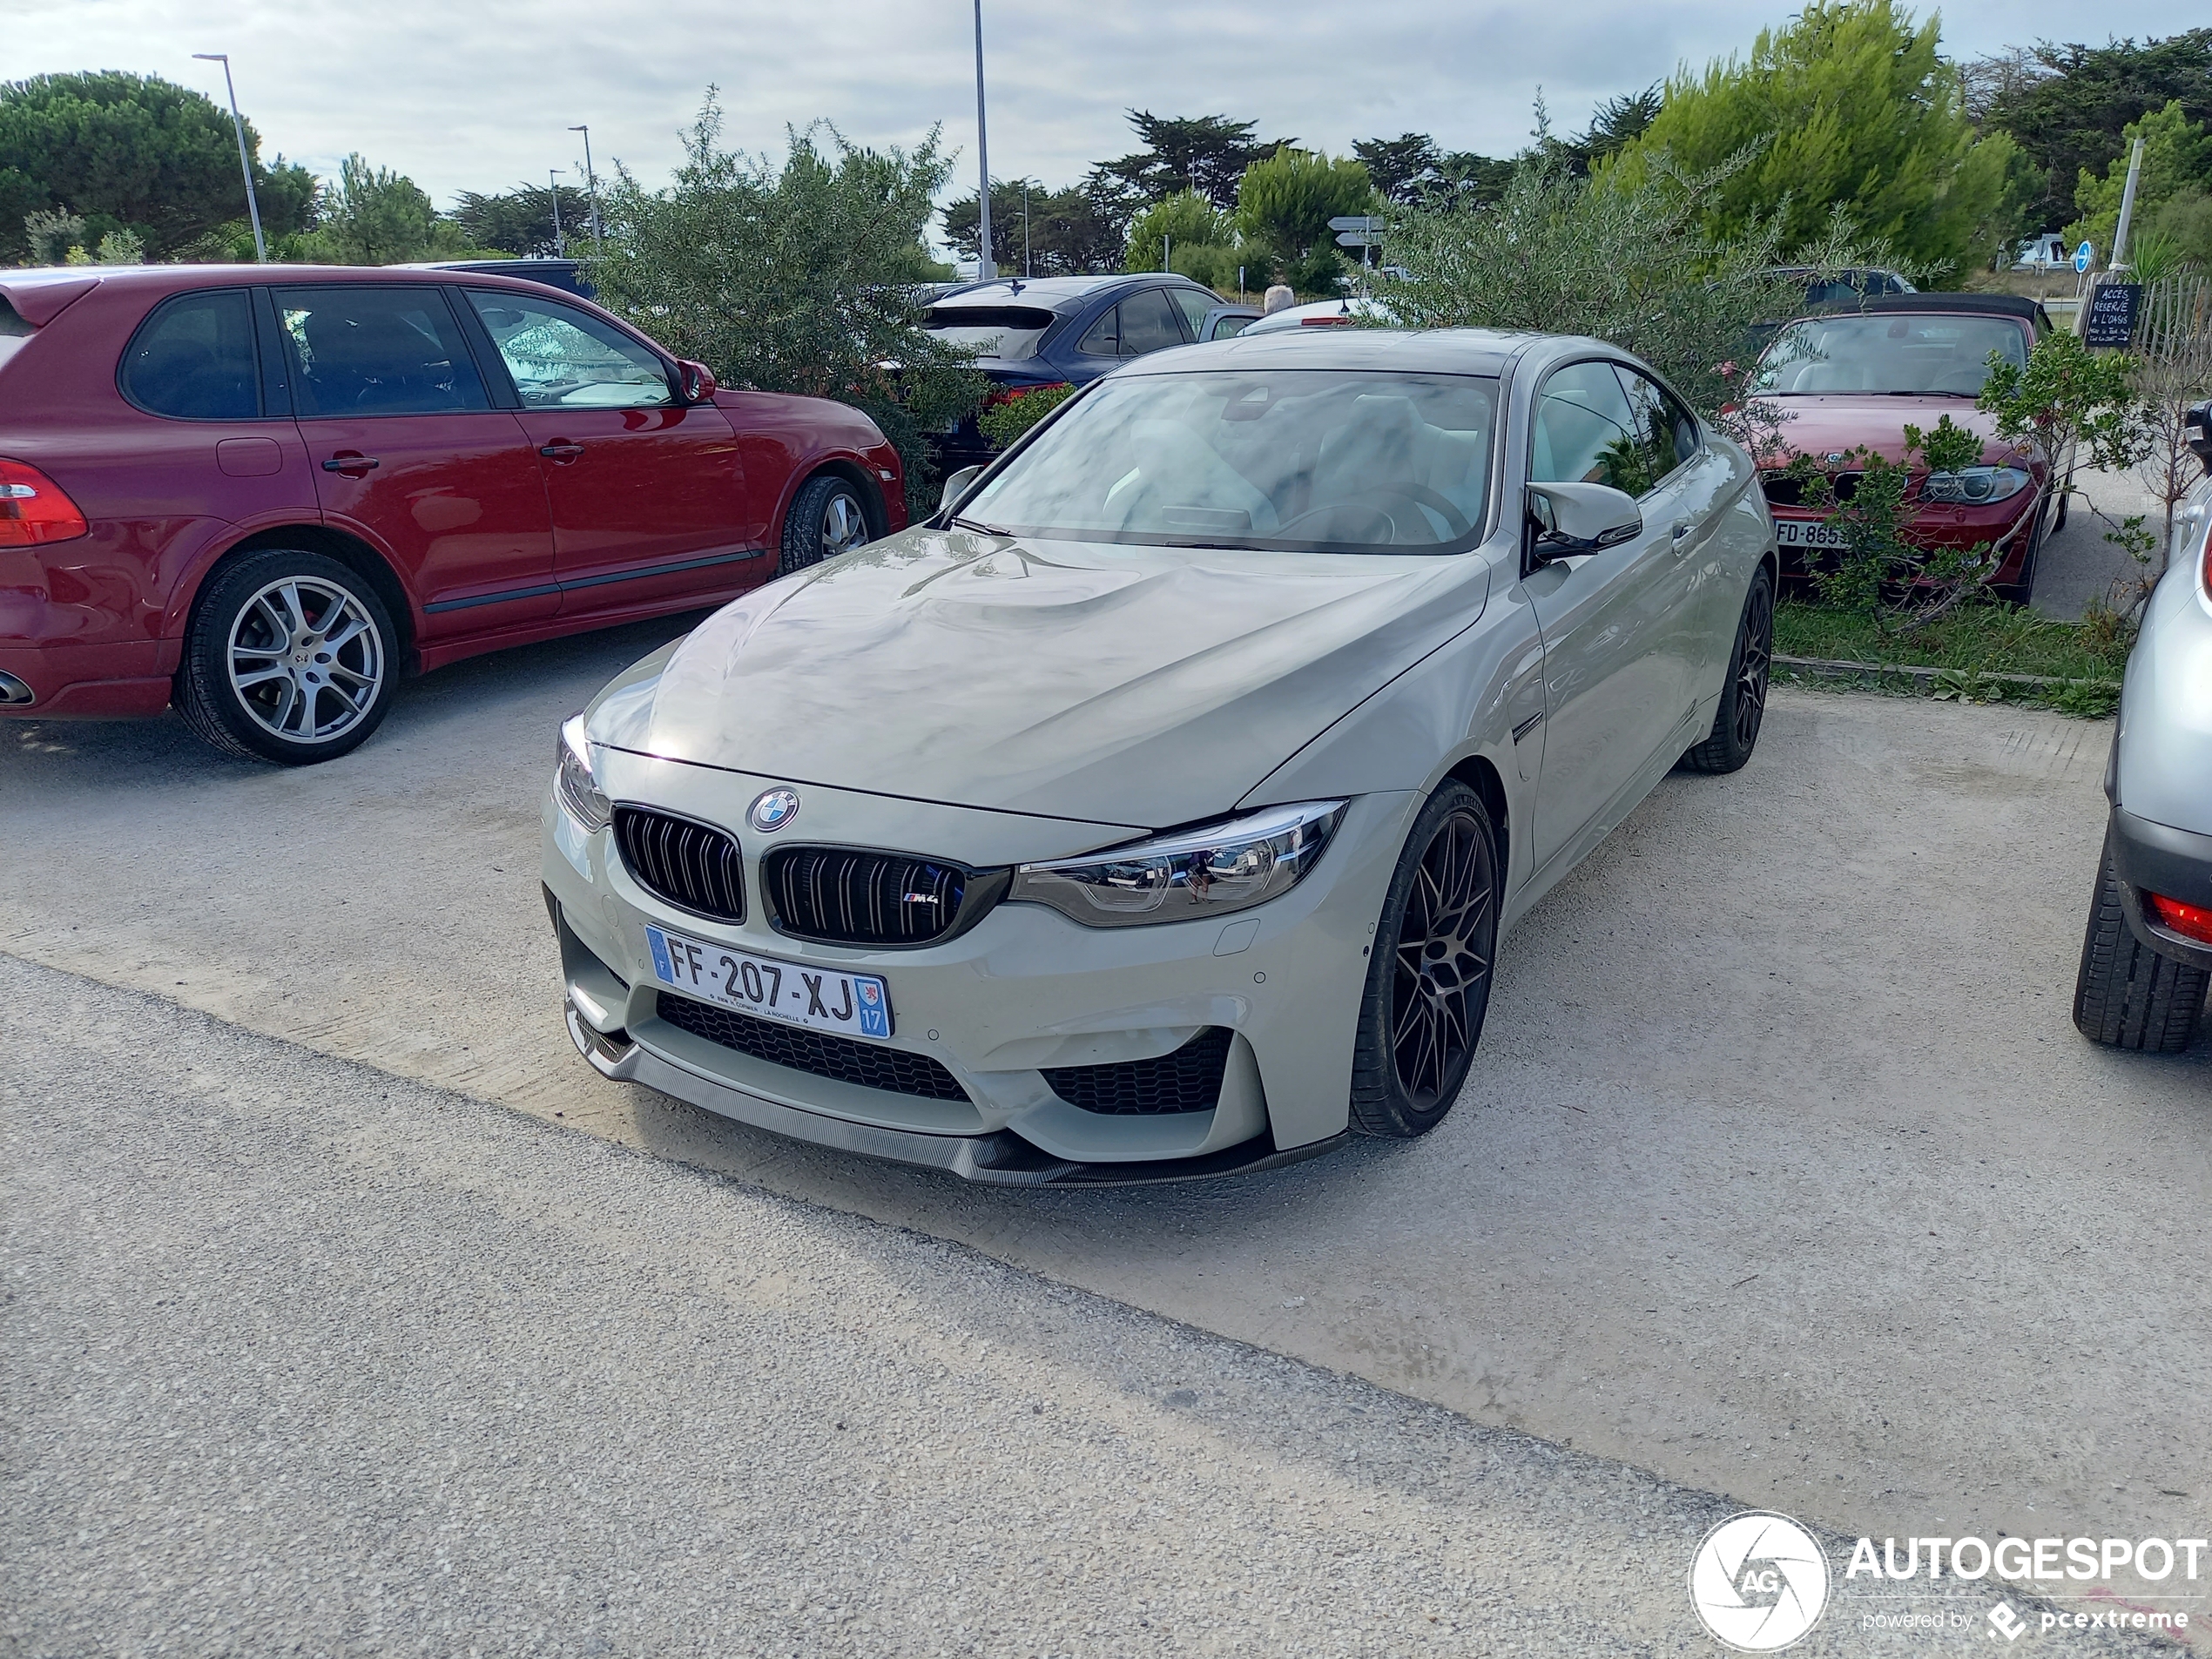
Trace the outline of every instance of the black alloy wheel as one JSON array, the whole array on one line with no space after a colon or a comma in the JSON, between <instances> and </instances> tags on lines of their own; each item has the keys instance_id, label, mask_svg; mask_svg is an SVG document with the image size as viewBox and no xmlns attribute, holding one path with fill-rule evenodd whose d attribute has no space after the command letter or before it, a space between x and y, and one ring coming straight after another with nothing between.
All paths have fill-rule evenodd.
<instances>
[{"instance_id":1,"label":"black alloy wheel","mask_svg":"<svg viewBox=\"0 0 2212 1659\"><path fill-rule=\"evenodd\" d=\"M1408 1139L1429 1131L1448 1113L1467 1076L1487 1013L1496 938L1499 881L1496 834L1487 808L1473 788L1453 780L1426 805L1400 857L1374 937L1358 1033L1351 1102L1352 1125L1367 1135Z\"/></svg>"},{"instance_id":2,"label":"black alloy wheel","mask_svg":"<svg viewBox=\"0 0 2212 1659\"><path fill-rule=\"evenodd\" d=\"M1728 678L1708 738L1684 752L1681 763L1689 769L1710 773L1727 773L1738 770L1749 761L1761 730L1770 678L1774 610L1772 577L1764 563L1756 572L1745 602L1731 653Z\"/></svg>"}]
</instances>

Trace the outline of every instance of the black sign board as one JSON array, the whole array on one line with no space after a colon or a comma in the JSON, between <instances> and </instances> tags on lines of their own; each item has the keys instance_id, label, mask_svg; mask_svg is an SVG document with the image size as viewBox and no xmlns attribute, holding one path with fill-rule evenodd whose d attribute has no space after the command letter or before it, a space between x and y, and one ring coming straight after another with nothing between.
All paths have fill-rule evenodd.
<instances>
[{"instance_id":1,"label":"black sign board","mask_svg":"<svg viewBox=\"0 0 2212 1659\"><path fill-rule=\"evenodd\" d=\"M2084 343L2092 347L2123 348L2130 344L2136 325L2143 290L2139 283L2105 283L2094 291L2083 331Z\"/></svg>"}]
</instances>

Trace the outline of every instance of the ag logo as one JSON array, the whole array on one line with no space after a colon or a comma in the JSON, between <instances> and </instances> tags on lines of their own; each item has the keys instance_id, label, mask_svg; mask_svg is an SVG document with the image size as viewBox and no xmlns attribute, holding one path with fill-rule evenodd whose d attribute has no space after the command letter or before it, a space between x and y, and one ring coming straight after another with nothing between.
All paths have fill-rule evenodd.
<instances>
[{"instance_id":1,"label":"ag logo","mask_svg":"<svg viewBox=\"0 0 2212 1659\"><path fill-rule=\"evenodd\" d=\"M786 787L765 791L753 801L747 813L748 821L756 831L771 833L781 828L796 816L800 803L795 790Z\"/></svg>"},{"instance_id":2,"label":"ag logo","mask_svg":"<svg viewBox=\"0 0 2212 1659\"><path fill-rule=\"evenodd\" d=\"M1709 1532L1694 1557L1689 1576L1690 1600L1708 1631L1725 1646L1741 1652L1770 1653L1790 1647L1813 1629L1824 1612L1829 1593L1829 1568L1817 1541L1799 1523L1779 1514L1754 1512L1734 1516Z\"/></svg>"}]
</instances>

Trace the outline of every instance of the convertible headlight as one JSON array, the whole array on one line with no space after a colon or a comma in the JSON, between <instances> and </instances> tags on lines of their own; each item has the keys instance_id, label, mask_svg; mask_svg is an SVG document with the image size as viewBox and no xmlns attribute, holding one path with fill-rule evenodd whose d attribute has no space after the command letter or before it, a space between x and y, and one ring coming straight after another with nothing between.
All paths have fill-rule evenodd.
<instances>
[{"instance_id":1,"label":"convertible headlight","mask_svg":"<svg viewBox=\"0 0 2212 1659\"><path fill-rule=\"evenodd\" d=\"M2017 494L2032 482L2032 474L2016 468L1984 466L1964 469L1954 472L1930 473L1922 486L1921 497L1925 502L1979 505L2002 501Z\"/></svg>"},{"instance_id":2,"label":"convertible headlight","mask_svg":"<svg viewBox=\"0 0 2212 1659\"><path fill-rule=\"evenodd\" d=\"M556 795L570 815L587 831L595 832L607 826L611 816L610 803L597 786L590 761L583 715L579 714L566 721L561 728L556 750Z\"/></svg>"},{"instance_id":3,"label":"convertible headlight","mask_svg":"<svg viewBox=\"0 0 2212 1659\"><path fill-rule=\"evenodd\" d=\"M1087 927L1116 927L1200 919L1239 910L1271 900L1295 886L1315 865L1343 816L1346 802L1323 800L1273 807L1199 830L1181 832L1082 860L1021 866L1015 872L1007 899L1046 904Z\"/></svg>"}]
</instances>

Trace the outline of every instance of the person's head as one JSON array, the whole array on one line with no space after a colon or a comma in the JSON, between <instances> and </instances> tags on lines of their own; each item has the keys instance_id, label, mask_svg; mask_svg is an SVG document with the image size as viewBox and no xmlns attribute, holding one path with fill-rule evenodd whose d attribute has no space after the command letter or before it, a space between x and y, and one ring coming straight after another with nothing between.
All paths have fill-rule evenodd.
<instances>
[{"instance_id":1,"label":"person's head","mask_svg":"<svg viewBox=\"0 0 2212 1659\"><path fill-rule=\"evenodd\" d=\"M1295 293L1289 286L1280 283L1271 286L1265 292L1263 302L1263 314L1272 314L1295 304Z\"/></svg>"}]
</instances>

